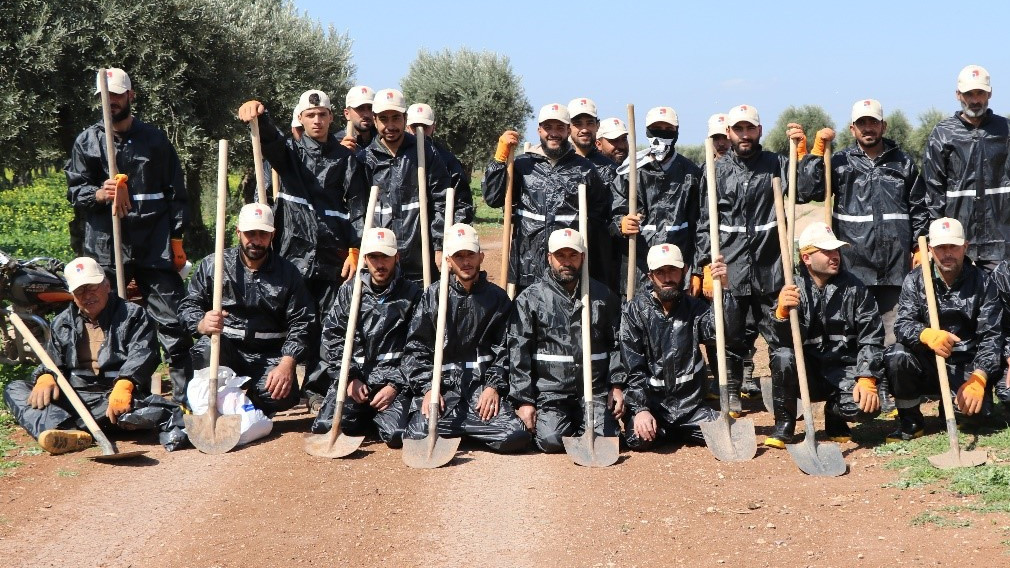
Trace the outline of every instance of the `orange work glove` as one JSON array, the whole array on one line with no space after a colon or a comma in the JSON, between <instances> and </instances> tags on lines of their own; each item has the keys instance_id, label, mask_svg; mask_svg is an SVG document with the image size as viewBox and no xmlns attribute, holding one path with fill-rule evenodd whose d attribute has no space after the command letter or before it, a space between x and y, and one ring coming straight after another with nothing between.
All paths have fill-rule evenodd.
<instances>
[{"instance_id":1,"label":"orange work glove","mask_svg":"<svg viewBox=\"0 0 1010 568\"><path fill-rule=\"evenodd\" d=\"M109 396L108 409L106 415L112 423L116 423L118 416L130 410L132 399L132 394L134 386L131 380L121 379L116 382L112 391Z\"/></svg>"},{"instance_id":2,"label":"orange work glove","mask_svg":"<svg viewBox=\"0 0 1010 568\"><path fill-rule=\"evenodd\" d=\"M984 371L979 370L975 370L970 376L968 380L958 389L956 397L958 407L965 415L972 415L977 413L981 410L984 396L987 377Z\"/></svg>"},{"instance_id":3,"label":"orange work glove","mask_svg":"<svg viewBox=\"0 0 1010 568\"><path fill-rule=\"evenodd\" d=\"M776 319L783 320L789 318L789 310L800 305L800 296L798 287L794 285L789 286L787 285L779 292L775 315Z\"/></svg>"},{"instance_id":4,"label":"orange work glove","mask_svg":"<svg viewBox=\"0 0 1010 568\"><path fill-rule=\"evenodd\" d=\"M508 130L503 133L499 139L494 158L497 161L503 163L507 161L512 149L518 145L519 141L519 135L516 131Z\"/></svg>"},{"instance_id":5,"label":"orange work glove","mask_svg":"<svg viewBox=\"0 0 1010 568\"><path fill-rule=\"evenodd\" d=\"M127 183L129 177L125 174L118 174L115 176L116 186L115 193L113 197L112 207L118 217L125 217L128 213L130 209L129 189Z\"/></svg>"},{"instance_id":6,"label":"orange work glove","mask_svg":"<svg viewBox=\"0 0 1010 568\"><path fill-rule=\"evenodd\" d=\"M712 297L713 291L713 279L710 266L708 265L703 267L702 289L702 293L707 297Z\"/></svg>"},{"instance_id":7,"label":"orange work glove","mask_svg":"<svg viewBox=\"0 0 1010 568\"><path fill-rule=\"evenodd\" d=\"M174 268L176 272L181 271L186 264L187 258L183 248L183 242L182 238L171 238L170 242L172 254L172 260Z\"/></svg>"},{"instance_id":8,"label":"orange work glove","mask_svg":"<svg viewBox=\"0 0 1010 568\"><path fill-rule=\"evenodd\" d=\"M787 126L787 139L795 139L797 142L797 160L802 159L807 153L807 139L801 125L797 123L789 123Z\"/></svg>"},{"instance_id":9,"label":"orange work glove","mask_svg":"<svg viewBox=\"0 0 1010 568\"><path fill-rule=\"evenodd\" d=\"M32 408L41 409L46 407L53 401L59 398L59 389L52 374L46 373L38 377L28 399L29 404Z\"/></svg>"},{"instance_id":10,"label":"orange work glove","mask_svg":"<svg viewBox=\"0 0 1010 568\"><path fill-rule=\"evenodd\" d=\"M349 248L348 253L347 260L349 260L352 266L352 270L356 270L359 260L360 248Z\"/></svg>"},{"instance_id":11,"label":"orange work glove","mask_svg":"<svg viewBox=\"0 0 1010 568\"><path fill-rule=\"evenodd\" d=\"M640 214L634 215L621 216L621 233L626 236L638 234L640 231Z\"/></svg>"},{"instance_id":12,"label":"orange work glove","mask_svg":"<svg viewBox=\"0 0 1010 568\"><path fill-rule=\"evenodd\" d=\"M959 337L944 330L931 328L925 328L920 334L919 338L921 342L928 346L938 355L945 358L949 357L953 346L960 341Z\"/></svg>"},{"instance_id":13,"label":"orange work glove","mask_svg":"<svg viewBox=\"0 0 1010 568\"><path fill-rule=\"evenodd\" d=\"M691 276L690 287L690 294L695 297L699 297L702 293L703 279L701 275L695 274Z\"/></svg>"},{"instance_id":14,"label":"orange work glove","mask_svg":"<svg viewBox=\"0 0 1010 568\"><path fill-rule=\"evenodd\" d=\"M823 128L818 130L815 136L815 142L811 154L814 155L823 157L825 151L826 143L832 141L835 137L835 132L830 128Z\"/></svg>"},{"instance_id":15,"label":"orange work glove","mask_svg":"<svg viewBox=\"0 0 1010 568\"><path fill-rule=\"evenodd\" d=\"M853 392L853 398L863 412L870 413L876 412L880 408L878 391L875 377L858 377Z\"/></svg>"}]
</instances>

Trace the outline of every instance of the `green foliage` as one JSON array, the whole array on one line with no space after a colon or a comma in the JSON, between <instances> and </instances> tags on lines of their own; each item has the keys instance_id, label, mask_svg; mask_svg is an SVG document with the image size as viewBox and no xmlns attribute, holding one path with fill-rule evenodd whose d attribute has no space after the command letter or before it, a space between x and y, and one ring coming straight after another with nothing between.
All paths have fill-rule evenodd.
<instances>
[{"instance_id":1,"label":"green foliage","mask_svg":"<svg viewBox=\"0 0 1010 568\"><path fill-rule=\"evenodd\" d=\"M503 130L510 129L522 131L525 120L531 116L533 110L522 87L520 77L513 72L508 57L489 52L476 52L463 48L453 52L446 50L436 53L421 49L401 82L405 97L412 103L419 102L432 106L436 117L436 131L434 136L446 144L467 168L473 169L486 163L492 156L495 146L488 142L496 140Z\"/></svg>"},{"instance_id":2,"label":"green foliage","mask_svg":"<svg viewBox=\"0 0 1010 568\"><path fill-rule=\"evenodd\" d=\"M702 144L698 145L679 145L676 147L676 151L691 161L692 163L700 165L704 169L705 153L705 146Z\"/></svg>"},{"instance_id":3,"label":"green foliage","mask_svg":"<svg viewBox=\"0 0 1010 568\"><path fill-rule=\"evenodd\" d=\"M885 121L888 125L884 136L891 139L896 143L898 147L907 152L909 148L909 140L914 130L910 122L903 112L899 109L885 116Z\"/></svg>"},{"instance_id":4,"label":"green foliage","mask_svg":"<svg viewBox=\"0 0 1010 568\"><path fill-rule=\"evenodd\" d=\"M928 137L937 123L947 117L945 113L935 108L932 108L919 115L920 125L910 135L908 141L908 145L905 149L913 158L920 167L927 143Z\"/></svg>"},{"instance_id":5,"label":"green foliage","mask_svg":"<svg viewBox=\"0 0 1010 568\"><path fill-rule=\"evenodd\" d=\"M778 118L774 127L769 130L764 129L762 142L764 149L781 153L788 153L789 143L786 134L786 124L795 122L802 125L808 139L808 151L812 149L815 133L822 128L834 128L834 123L826 111L818 105L806 105L799 107L791 106L785 109Z\"/></svg>"},{"instance_id":6,"label":"green foliage","mask_svg":"<svg viewBox=\"0 0 1010 568\"><path fill-rule=\"evenodd\" d=\"M20 187L14 190L0 192L0 250L21 259L26 259L38 256L50 256L66 262L74 256L69 245L68 224L74 213L66 197L67 188L65 175L55 173L38 180L31 186Z\"/></svg>"}]
</instances>

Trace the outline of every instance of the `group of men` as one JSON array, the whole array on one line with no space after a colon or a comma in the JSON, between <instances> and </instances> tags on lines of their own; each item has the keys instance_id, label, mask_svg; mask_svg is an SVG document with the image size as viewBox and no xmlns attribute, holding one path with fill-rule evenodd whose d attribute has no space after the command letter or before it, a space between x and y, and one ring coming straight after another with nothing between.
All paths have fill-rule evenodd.
<instances>
[{"instance_id":1,"label":"group of men","mask_svg":"<svg viewBox=\"0 0 1010 568\"><path fill-rule=\"evenodd\" d=\"M142 405L157 356L156 332L171 370L174 399L181 404L192 368L206 366L210 335L222 336L222 364L249 378L245 386L254 405L270 414L294 407L304 393L315 416L313 432L330 430L354 278L361 278L361 299L341 428L352 435L374 431L392 448L426 435L435 349L444 349L438 434L470 437L499 452L517 452L533 444L543 452L563 452L562 439L590 427L603 436L624 435L629 448L645 449L662 440L701 441L699 424L716 416L705 403L706 369L700 346L714 343L713 280L723 283L731 411L741 413L740 396L755 392L744 372L759 331L770 346L775 426L765 445L781 448L794 437L798 383L788 312L798 310L812 395L826 403L826 435L835 440L850 439L849 423L873 419L893 395L899 422L889 439L908 440L923 434L920 397L939 391L932 353L945 357L962 420L987 415L1009 360L1010 267L1003 259L1010 233L1010 218L1002 211L1008 190L1007 121L989 110L989 73L973 64L959 74L956 95L963 109L937 125L929 139L921 174L905 152L888 139L881 103L867 98L853 104L850 128L856 143L833 154L829 172L823 156L835 132L820 129L808 154L802 125L790 124L787 134L798 146L797 188L787 185L788 158L761 148L761 118L754 107L743 104L710 119L721 257L711 258L706 172L676 151L680 120L672 107L654 107L646 116L647 149L631 154L626 127L619 118L599 119L595 103L588 97L542 107L538 117L539 144L516 156L519 133L504 131L483 176L482 193L489 206L502 207L508 194L508 162L514 158L513 227L509 273L515 299L487 279L473 217L468 171L434 138L434 111L423 102L408 107L400 91L354 86L345 96L346 131L330 134L335 112L327 94L313 89L300 96L289 134L276 127L263 104L252 99L237 110L242 122L258 121L263 153L281 179L275 204L245 204L237 218L237 246L224 252L223 310L212 310L213 256L200 263L186 289L177 271L185 261L186 197L178 158L163 133L131 116L134 92L125 71L108 71L117 164L127 178L110 178L105 162L103 125L93 125L78 138L67 166L69 200L86 217L85 256L68 263L67 277L75 303L56 319L49 349L64 370L90 385L108 421ZM90 440L73 425L47 369L40 367L32 380L12 382L3 395L20 423L52 454L79 448ZM784 286L773 178L800 203L823 199L828 175L834 188L833 224L813 222L798 236L800 267L795 286ZM145 300L144 309L116 300L111 285L111 211L122 218L127 280L135 280ZM942 329L930 328L915 238L928 233ZM437 346L438 284L422 288L425 255L431 272L451 270L444 343ZM595 425L584 424L581 334L589 334ZM636 295L622 300L629 239L637 239ZM579 233L579 186L586 190L588 230ZM637 209L629 212L630 159L637 174ZM420 225L421 187L426 187L430 228ZM446 189L455 187L454 218L444 219ZM579 293L584 262L589 262L588 306ZM370 186L380 187L377 207L366 211ZM422 229L430 231L430 255L422 254ZM299 388L294 368L306 365L305 387ZM582 330L581 313L590 310L590 330ZM420 155L415 129L426 131ZM133 350L147 359L131 365Z\"/></svg>"}]
</instances>

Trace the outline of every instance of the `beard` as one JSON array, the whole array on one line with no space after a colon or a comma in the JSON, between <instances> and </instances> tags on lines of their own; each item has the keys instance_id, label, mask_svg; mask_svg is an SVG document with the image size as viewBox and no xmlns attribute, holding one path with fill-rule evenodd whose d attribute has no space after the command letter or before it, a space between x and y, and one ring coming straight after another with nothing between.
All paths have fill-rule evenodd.
<instances>
[{"instance_id":1,"label":"beard","mask_svg":"<svg viewBox=\"0 0 1010 568\"><path fill-rule=\"evenodd\" d=\"M567 152L569 148L569 143L567 140L563 140L557 149L551 149L548 145L546 139L542 139L541 147L545 155L551 160L557 160Z\"/></svg>"},{"instance_id":2,"label":"beard","mask_svg":"<svg viewBox=\"0 0 1010 568\"><path fill-rule=\"evenodd\" d=\"M665 303L674 302L679 299L682 294L682 290L679 285L668 289L660 288L656 288L655 291L657 297L660 301Z\"/></svg>"},{"instance_id":3,"label":"beard","mask_svg":"<svg viewBox=\"0 0 1010 568\"><path fill-rule=\"evenodd\" d=\"M257 261L262 259L267 255L268 248L257 245L250 242L241 246L241 252L248 260Z\"/></svg>"},{"instance_id":4,"label":"beard","mask_svg":"<svg viewBox=\"0 0 1010 568\"><path fill-rule=\"evenodd\" d=\"M732 144L734 152L741 158L748 158L756 154L758 150L758 144L755 142L747 140L750 146L747 150L741 150L741 143L734 143Z\"/></svg>"},{"instance_id":5,"label":"beard","mask_svg":"<svg viewBox=\"0 0 1010 568\"><path fill-rule=\"evenodd\" d=\"M558 268L551 267L551 270L556 280L562 284L568 284L578 279L579 271L573 267L569 266L562 266Z\"/></svg>"},{"instance_id":6,"label":"beard","mask_svg":"<svg viewBox=\"0 0 1010 568\"><path fill-rule=\"evenodd\" d=\"M584 145L580 143L579 138L572 138L572 142L575 146L575 147L584 152L589 152L596 147L595 146L596 140L594 136L589 143Z\"/></svg>"},{"instance_id":7,"label":"beard","mask_svg":"<svg viewBox=\"0 0 1010 568\"><path fill-rule=\"evenodd\" d=\"M980 118L988 111L988 102L981 103L980 105L976 105L974 111L966 102L962 101L961 104L963 114L969 118Z\"/></svg>"},{"instance_id":8,"label":"beard","mask_svg":"<svg viewBox=\"0 0 1010 568\"><path fill-rule=\"evenodd\" d=\"M111 117L113 122L119 122L126 119L130 116L132 111L131 104L129 100L127 100L123 107L117 112L113 113Z\"/></svg>"}]
</instances>

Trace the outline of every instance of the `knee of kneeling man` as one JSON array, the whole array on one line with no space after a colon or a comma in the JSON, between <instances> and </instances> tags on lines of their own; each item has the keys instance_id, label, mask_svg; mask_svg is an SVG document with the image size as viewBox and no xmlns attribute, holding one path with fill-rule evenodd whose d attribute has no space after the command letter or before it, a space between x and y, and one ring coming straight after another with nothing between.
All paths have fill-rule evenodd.
<instances>
[{"instance_id":1,"label":"knee of kneeling man","mask_svg":"<svg viewBox=\"0 0 1010 568\"><path fill-rule=\"evenodd\" d=\"M541 435L538 429L536 440L537 446L546 453L560 453L564 452L564 445L562 441L562 436L560 432L552 432L545 435Z\"/></svg>"},{"instance_id":2,"label":"knee of kneeling man","mask_svg":"<svg viewBox=\"0 0 1010 568\"><path fill-rule=\"evenodd\" d=\"M781 370L788 367L795 366L795 357L791 348L781 347L772 351L770 355L770 367Z\"/></svg>"}]
</instances>

